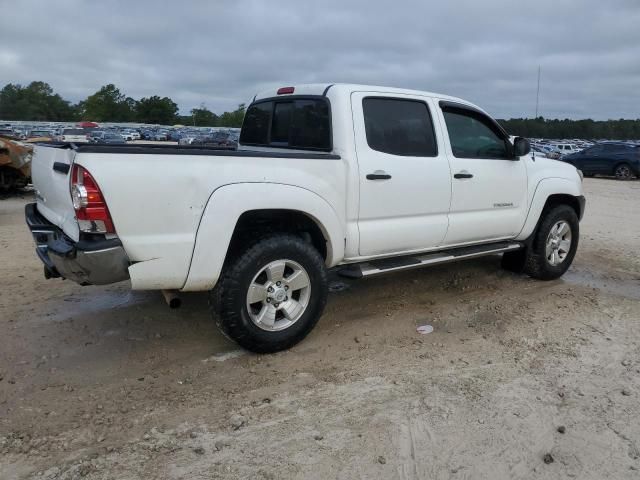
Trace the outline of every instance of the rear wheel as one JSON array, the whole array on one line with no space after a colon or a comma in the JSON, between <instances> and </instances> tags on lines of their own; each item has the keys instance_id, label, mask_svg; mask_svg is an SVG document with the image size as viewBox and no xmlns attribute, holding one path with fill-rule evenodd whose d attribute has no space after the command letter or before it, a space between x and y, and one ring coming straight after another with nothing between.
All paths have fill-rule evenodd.
<instances>
[{"instance_id":1,"label":"rear wheel","mask_svg":"<svg viewBox=\"0 0 640 480\"><path fill-rule=\"evenodd\" d=\"M558 205L543 212L538 228L531 244L527 249L523 267L524 272L534 278L544 280L550 280L558 278L564 274L571 264L577 250L579 235L579 222L575 210L567 205Z\"/></svg>"},{"instance_id":2,"label":"rear wheel","mask_svg":"<svg viewBox=\"0 0 640 480\"><path fill-rule=\"evenodd\" d=\"M293 235L274 235L258 242L246 250L226 266L222 276L212 294L212 305L215 311L219 328L229 337L246 349L259 353L269 353L289 348L302 340L313 328L322 314L326 303L328 288L327 274L322 257L312 245Z\"/></svg>"},{"instance_id":3,"label":"rear wheel","mask_svg":"<svg viewBox=\"0 0 640 480\"><path fill-rule=\"evenodd\" d=\"M626 163L621 163L616 166L614 170L614 175L615 175L617 179L623 180L627 180L631 178L632 178L633 174L630 166Z\"/></svg>"}]
</instances>

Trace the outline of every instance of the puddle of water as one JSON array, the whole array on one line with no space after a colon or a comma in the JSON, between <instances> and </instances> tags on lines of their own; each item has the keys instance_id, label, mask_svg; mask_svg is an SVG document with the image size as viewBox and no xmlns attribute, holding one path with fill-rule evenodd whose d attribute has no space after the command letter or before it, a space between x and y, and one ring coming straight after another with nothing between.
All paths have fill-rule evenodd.
<instances>
[{"instance_id":1,"label":"puddle of water","mask_svg":"<svg viewBox=\"0 0 640 480\"><path fill-rule=\"evenodd\" d=\"M609 294L621 296L637 300L640 300L640 279L627 279L611 278L588 271L580 269L572 268L563 275L562 280L569 284L595 288Z\"/></svg>"},{"instance_id":2,"label":"puddle of water","mask_svg":"<svg viewBox=\"0 0 640 480\"><path fill-rule=\"evenodd\" d=\"M115 291L111 290L103 291L91 291L87 290L85 295L85 291L71 295L62 299L62 303L55 303L58 307L57 311L50 316L50 320L54 320L66 318L73 316L91 314L98 314L104 312L137 305L149 301L150 296L149 292L136 292L129 290Z\"/></svg>"}]
</instances>

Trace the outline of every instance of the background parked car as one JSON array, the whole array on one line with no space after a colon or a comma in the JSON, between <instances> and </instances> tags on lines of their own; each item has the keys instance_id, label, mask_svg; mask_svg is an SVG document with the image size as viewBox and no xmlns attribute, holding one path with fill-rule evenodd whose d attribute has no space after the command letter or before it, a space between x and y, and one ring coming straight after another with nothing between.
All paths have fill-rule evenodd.
<instances>
[{"instance_id":1,"label":"background parked car","mask_svg":"<svg viewBox=\"0 0 640 480\"><path fill-rule=\"evenodd\" d=\"M1 137L10 138L18 138L18 136L11 127L1 127L0 130L0 135Z\"/></svg>"},{"instance_id":2,"label":"background parked car","mask_svg":"<svg viewBox=\"0 0 640 480\"><path fill-rule=\"evenodd\" d=\"M640 176L640 146L634 144L619 142L612 142L608 143L601 143L577 153L564 156L561 160L573 165L582 171L585 176L592 176L596 174L613 175L620 179L629 179L635 176Z\"/></svg>"},{"instance_id":3,"label":"background parked car","mask_svg":"<svg viewBox=\"0 0 640 480\"><path fill-rule=\"evenodd\" d=\"M546 159L548 151L543 149L539 146L536 146L532 145L532 152L535 157L545 157Z\"/></svg>"},{"instance_id":4,"label":"background parked car","mask_svg":"<svg viewBox=\"0 0 640 480\"><path fill-rule=\"evenodd\" d=\"M237 140L231 132L225 131L218 131L208 135L196 137L190 142L191 145L210 146L218 147L237 148Z\"/></svg>"},{"instance_id":5,"label":"background parked car","mask_svg":"<svg viewBox=\"0 0 640 480\"><path fill-rule=\"evenodd\" d=\"M63 142L81 143L85 143L89 142L89 136L88 132L81 128L65 128L62 132L58 139Z\"/></svg>"},{"instance_id":6,"label":"background parked car","mask_svg":"<svg viewBox=\"0 0 640 480\"><path fill-rule=\"evenodd\" d=\"M30 140L33 139L37 139L41 141L43 140L50 141L48 140L53 140L54 136L52 132L49 130L40 130L32 129L34 130L30 130L26 135L26 138Z\"/></svg>"},{"instance_id":7,"label":"background parked car","mask_svg":"<svg viewBox=\"0 0 640 480\"><path fill-rule=\"evenodd\" d=\"M158 131L154 133L151 139L157 141L165 141L169 140L169 133L166 131Z\"/></svg>"},{"instance_id":8,"label":"background parked car","mask_svg":"<svg viewBox=\"0 0 640 480\"><path fill-rule=\"evenodd\" d=\"M560 143L555 145L555 148L562 154L569 154L576 153L582 150L582 148L581 148L576 145L572 143Z\"/></svg>"},{"instance_id":9,"label":"background parked car","mask_svg":"<svg viewBox=\"0 0 640 480\"><path fill-rule=\"evenodd\" d=\"M97 143L108 144L127 144L121 134L106 132L98 139Z\"/></svg>"},{"instance_id":10,"label":"background parked car","mask_svg":"<svg viewBox=\"0 0 640 480\"><path fill-rule=\"evenodd\" d=\"M99 143L107 132L100 130L94 130L89 133L89 142L94 143Z\"/></svg>"}]
</instances>

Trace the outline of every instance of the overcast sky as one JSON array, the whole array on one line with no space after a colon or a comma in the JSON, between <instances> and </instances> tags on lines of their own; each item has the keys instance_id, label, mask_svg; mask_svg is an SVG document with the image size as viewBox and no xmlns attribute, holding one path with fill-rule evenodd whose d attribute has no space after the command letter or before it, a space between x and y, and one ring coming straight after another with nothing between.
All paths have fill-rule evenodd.
<instances>
[{"instance_id":1,"label":"overcast sky","mask_svg":"<svg viewBox=\"0 0 640 480\"><path fill-rule=\"evenodd\" d=\"M76 102L95 92L102 85L113 82L124 93L135 98L156 95L172 97L184 114L201 103L218 113L250 100L261 88L310 82L350 82L430 90L466 98L501 118L535 115L537 71L541 65L540 114L550 118L640 118L640 0L537 0L361 1L339 0L190 1L186 0L160 1L0 0L0 88L8 82L25 84L33 80L44 80L66 99Z\"/></svg>"}]
</instances>

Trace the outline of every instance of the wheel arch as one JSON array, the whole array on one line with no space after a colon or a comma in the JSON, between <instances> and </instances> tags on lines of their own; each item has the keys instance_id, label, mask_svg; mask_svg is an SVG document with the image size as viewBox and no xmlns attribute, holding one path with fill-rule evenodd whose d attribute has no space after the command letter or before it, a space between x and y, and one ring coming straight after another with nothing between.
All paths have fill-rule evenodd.
<instances>
[{"instance_id":1,"label":"wheel arch","mask_svg":"<svg viewBox=\"0 0 640 480\"><path fill-rule=\"evenodd\" d=\"M292 185L268 183L242 183L222 186L213 193L206 206L197 230L194 249L187 278L182 290L186 291L209 290L215 286L228 255L237 253L237 246L243 244L243 237L260 232L262 227L267 227L268 234L280 232L277 228L284 228L284 233L291 233L292 227L303 226L297 232L308 232L307 238L324 255L325 263L329 268L341 261L344 255L344 223L333 208L324 198L309 190ZM274 220L277 226L270 224Z\"/></svg>"},{"instance_id":2,"label":"wheel arch","mask_svg":"<svg viewBox=\"0 0 640 480\"><path fill-rule=\"evenodd\" d=\"M289 233L298 235L313 245L325 261L332 255L332 249L329 239L329 234L319 220L306 212L296 209L271 208L269 209L254 209L243 212L238 218L231 237L226 257L227 258L253 243L256 238L273 233Z\"/></svg>"},{"instance_id":3,"label":"wheel arch","mask_svg":"<svg viewBox=\"0 0 640 480\"><path fill-rule=\"evenodd\" d=\"M579 220L584 215L584 204L580 200L582 193L581 185L571 180L563 178L547 178L540 181L535 190L524 225L520 232L516 238L518 240L527 240L535 230L541 216L548 209L554 206L562 204L567 204L575 210Z\"/></svg>"},{"instance_id":4,"label":"wheel arch","mask_svg":"<svg viewBox=\"0 0 640 480\"><path fill-rule=\"evenodd\" d=\"M558 193L549 195L546 200L541 213L542 213L558 205L568 205L575 211L578 218L581 218L583 213L581 204L577 197L569 194L562 193Z\"/></svg>"}]
</instances>

